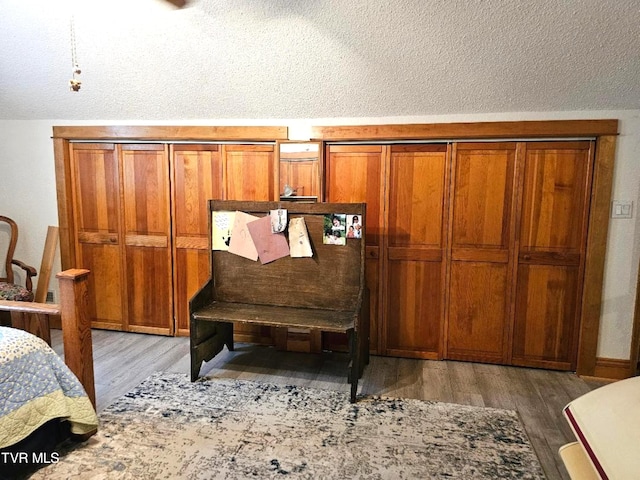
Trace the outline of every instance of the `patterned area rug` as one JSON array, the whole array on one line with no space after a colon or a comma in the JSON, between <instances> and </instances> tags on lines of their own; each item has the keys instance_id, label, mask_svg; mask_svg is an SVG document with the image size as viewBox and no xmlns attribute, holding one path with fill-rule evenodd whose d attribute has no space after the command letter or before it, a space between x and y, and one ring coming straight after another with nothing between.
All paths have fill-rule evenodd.
<instances>
[{"instance_id":1,"label":"patterned area rug","mask_svg":"<svg viewBox=\"0 0 640 480\"><path fill-rule=\"evenodd\" d=\"M544 475L516 413L512 411L406 399L366 397L351 405L347 394L293 386L285 386L221 379L209 379L191 383L186 375L156 373L100 414L101 427L98 434L83 445L62 453L60 462L37 471L31 479L234 479L246 478L339 479L543 479Z\"/></svg>"}]
</instances>

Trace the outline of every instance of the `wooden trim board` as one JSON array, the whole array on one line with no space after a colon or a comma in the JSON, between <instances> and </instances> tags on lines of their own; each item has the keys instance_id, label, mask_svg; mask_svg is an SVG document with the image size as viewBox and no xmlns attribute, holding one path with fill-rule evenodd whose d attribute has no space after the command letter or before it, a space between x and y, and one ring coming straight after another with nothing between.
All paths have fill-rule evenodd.
<instances>
[{"instance_id":1,"label":"wooden trim board","mask_svg":"<svg viewBox=\"0 0 640 480\"><path fill-rule=\"evenodd\" d=\"M217 140L246 141L265 141L286 140L288 136L288 128L283 126L53 126L53 139L60 138L70 140L118 140L125 139L135 141L148 141L152 140L169 141L213 141Z\"/></svg>"},{"instance_id":2,"label":"wooden trim board","mask_svg":"<svg viewBox=\"0 0 640 480\"><path fill-rule=\"evenodd\" d=\"M488 122L457 123L413 124L361 125L355 126L321 126L313 127L311 136L312 140L337 141L360 140L404 140L465 139L508 138L552 138L582 136L586 137L618 134L618 120L612 119L602 120L575 120Z\"/></svg>"}]
</instances>

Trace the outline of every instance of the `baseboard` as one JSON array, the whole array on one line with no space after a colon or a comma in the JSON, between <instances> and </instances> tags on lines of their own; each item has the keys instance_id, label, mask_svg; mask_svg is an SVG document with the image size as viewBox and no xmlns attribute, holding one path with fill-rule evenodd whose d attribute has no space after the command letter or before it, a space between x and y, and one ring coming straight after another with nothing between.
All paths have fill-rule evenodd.
<instances>
[{"instance_id":1,"label":"baseboard","mask_svg":"<svg viewBox=\"0 0 640 480\"><path fill-rule=\"evenodd\" d=\"M615 359L598 357L596 360L596 364L593 377L608 380L619 380L631 377L633 374L631 367L631 360Z\"/></svg>"}]
</instances>

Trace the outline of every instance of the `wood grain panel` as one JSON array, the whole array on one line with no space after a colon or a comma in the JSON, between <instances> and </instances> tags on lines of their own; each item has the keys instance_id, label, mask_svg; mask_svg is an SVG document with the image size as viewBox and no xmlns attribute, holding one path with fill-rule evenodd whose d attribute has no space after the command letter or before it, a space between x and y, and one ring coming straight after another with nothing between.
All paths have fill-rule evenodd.
<instances>
[{"instance_id":1,"label":"wood grain panel","mask_svg":"<svg viewBox=\"0 0 640 480\"><path fill-rule=\"evenodd\" d=\"M512 319L510 305L512 296L513 260L513 240L515 236L515 212L513 208L516 193L514 187L516 175L516 143L461 143L454 146L452 209L450 213L450 249L448 253L450 269L446 324L446 358L497 363L507 362Z\"/></svg>"},{"instance_id":2,"label":"wood grain panel","mask_svg":"<svg viewBox=\"0 0 640 480\"><path fill-rule=\"evenodd\" d=\"M458 144L456 150L455 175L455 186L453 192L453 225L452 248L471 246L475 248L499 247L506 248L510 240L509 233L509 225L511 217L511 198L513 191L513 183L515 151L515 144Z\"/></svg>"},{"instance_id":3,"label":"wood grain panel","mask_svg":"<svg viewBox=\"0 0 640 480\"><path fill-rule=\"evenodd\" d=\"M76 233L75 237L76 266L92 271L88 282L89 316L93 327L106 328L126 329L126 309L122 294L125 282L121 265L121 257L124 253L120 229L120 209L119 166L114 146L110 144L73 144L70 149L72 170Z\"/></svg>"},{"instance_id":4,"label":"wood grain panel","mask_svg":"<svg viewBox=\"0 0 640 480\"><path fill-rule=\"evenodd\" d=\"M506 264L463 262L452 262L450 283L452 295L449 311L448 346L448 359L469 360L497 363L503 362L508 330L506 323L508 311L508 298L505 294L508 290L508 268Z\"/></svg>"},{"instance_id":5,"label":"wood grain panel","mask_svg":"<svg viewBox=\"0 0 640 480\"><path fill-rule=\"evenodd\" d=\"M115 233L106 233L92 232L80 231L77 236L78 242L83 243L106 244L117 244L119 236Z\"/></svg>"},{"instance_id":6,"label":"wood grain panel","mask_svg":"<svg viewBox=\"0 0 640 480\"><path fill-rule=\"evenodd\" d=\"M604 119L602 120L577 120L531 121L482 122L456 123L414 124L363 125L349 126L313 126L311 135L312 139L329 141L364 140L409 140L502 138L564 137L587 136L618 135L618 121L614 119Z\"/></svg>"},{"instance_id":7,"label":"wood grain panel","mask_svg":"<svg viewBox=\"0 0 640 480\"><path fill-rule=\"evenodd\" d=\"M126 296L129 329L140 332L139 327L154 328L153 333L173 334L174 323L173 316L172 265L170 207L169 197L170 193L168 152L166 146L142 144L144 145L120 145L123 176L123 221L126 243L123 269L126 273Z\"/></svg>"},{"instance_id":8,"label":"wood grain panel","mask_svg":"<svg viewBox=\"0 0 640 480\"><path fill-rule=\"evenodd\" d=\"M130 246L151 247L155 247L162 248L169 247L169 238L165 235L125 235L125 245Z\"/></svg>"},{"instance_id":9,"label":"wood grain panel","mask_svg":"<svg viewBox=\"0 0 640 480\"><path fill-rule=\"evenodd\" d=\"M387 257L389 261L399 260L433 261L438 262L443 260L444 256L441 249L429 248L422 248L415 246L417 247L389 247L387 250Z\"/></svg>"},{"instance_id":10,"label":"wood grain panel","mask_svg":"<svg viewBox=\"0 0 640 480\"><path fill-rule=\"evenodd\" d=\"M518 273L516 320L514 329L513 364L553 368L570 369L575 361L574 343L577 333L576 315L578 283L578 269L574 267L558 267L542 265L519 266Z\"/></svg>"},{"instance_id":11,"label":"wood grain panel","mask_svg":"<svg viewBox=\"0 0 640 480\"><path fill-rule=\"evenodd\" d=\"M174 189L173 201L175 206L174 220L175 224L174 235L178 237L192 237L208 239L208 222L209 212L207 200L222 197L222 167L220 145L178 145L173 147Z\"/></svg>"},{"instance_id":12,"label":"wood grain panel","mask_svg":"<svg viewBox=\"0 0 640 480\"><path fill-rule=\"evenodd\" d=\"M391 147L387 201L387 220L388 242L385 246L384 267L386 273L383 287L385 291L384 344L387 353L426 358L437 358L441 356L441 335L443 324L442 308L444 299L443 281L445 272L444 249L446 239L444 227L445 217L445 199L448 191L447 182L448 155L446 145L404 145Z\"/></svg>"},{"instance_id":13,"label":"wood grain panel","mask_svg":"<svg viewBox=\"0 0 640 480\"><path fill-rule=\"evenodd\" d=\"M209 199L218 199L222 197L222 172L221 145L176 145L172 149L173 201L174 269L174 294L175 326L177 335L189 335L189 316L188 303L190 299L210 277L211 265L209 246Z\"/></svg>"},{"instance_id":14,"label":"wood grain panel","mask_svg":"<svg viewBox=\"0 0 640 480\"><path fill-rule=\"evenodd\" d=\"M389 247L420 245L424 247L432 247L438 250L442 248L443 226L443 202L445 187L444 180L445 176L446 146L435 145L430 147L431 151L424 151L424 148L416 147L413 152L404 145L402 149L393 146L391 156L390 181L389 187L390 195L388 225Z\"/></svg>"},{"instance_id":15,"label":"wood grain panel","mask_svg":"<svg viewBox=\"0 0 640 480\"><path fill-rule=\"evenodd\" d=\"M122 294L123 280L124 276L121 270L121 249L119 245L106 245L82 243L78 249L80 259L84 265L91 269L91 274L88 278L88 306L89 316L94 327L103 328L107 326L118 329L126 329L126 321Z\"/></svg>"},{"instance_id":16,"label":"wood grain panel","mask_svg":"<svg viewBox=\"0 0 640 480\"><path fill-rule=\"evenodd\" d=\"M59 235L60 258L62 270L66 270L75 267L76 263L76 253L75 249L76 243L74 238L76 225L75 216L75 208L73 191L74 189L70 144L67 140L61 139L53 139L54 155L54 161L58 215ZM60 326L59 319L54 322L57 328Z\"/></svg>"},{"instance_id":17,"label":"wood grain panel","mask_svg":"<svg viewBox=\"0 0 640 480\"><path fill-rule=\"evenodd\" d=\"M228 200L254 200L261 201L276 200L274 181L274 145L223 145L222 150L223 154L224 198Z\"/></svg>"},{"instance_id":18,"label":"wood grain panel","mask_svg":"<svg viewBox=\"0 0 640 480\"><path fill-rule=\"evenodd\" d=\"M382 258L380 254L383 223L382 213L383 197L382 183L384 176L384 166L389 150L387 146L371 145L331 145L326 147L325 158L325 197L327 202L345 202L349 203L366 202L367 208L365 229L366 255L366 280L370 295L370 350L376 354L380 349L381 301L381 278ZM344 347L347 339L343 339L336 349ZM329 342L324 348L334 348L335 344Z\"/></svg>"},{"instance_id":19,"label":"wood grain panel","mask_svg":"<svg viewBox=\"0 0 640 480\"><path fill-rule=\"evenodd\" d=\"M275 185L275 145L222 145L223 198L227 200L252 200L261 201L276 200L278 196ZM253 326L244 324L235 324L234 329L234 337L236 341L245 341L263 344L274 344L273 334L270 327Z\"/></svg>"},{"instance_id":20,"label":"wood grain panel","mask_svg":"<svg viewBox=\"0 0 640 480\"><path fill-rule=\"evenodd\" d=\"M442 266L440 262L395 261L389 263L386 286L388 290L387 305L387 314L385 325L386 352L393 354L399 354L421 358L437 358L439 350L440 335L442 289Z\"/></svg>"},{"instance_id":21,"label":"wood grain panel","mask_svg":"<svg viewBox=\"0 0 640 480\"><path fill-rule=\"evenodd\" d=\"M585 218L584 211L586 182L589 163L589 141L579 144L529 144L527 148L523 212L520 240L522 248L526 250L543 250L580 251L582 247L582 237Z\"/></svg>"},{"instance_id":22,"label":"wood grain panel","mask_svg":"<svg viewBox=\"0 0 640 480\"><path fill-rule=\"evenodd\" d=\"M499 248L456 248L451 255L451 259L454 261L476 261L498 263L507 263L509 260L509 253L507 249Z\"/></svg>"},{"instance_id":23,"label":"wood grain panel","mask_svg":"<svg viewBox=\"0 0 640 480\"><path fill-rule=\"evenodd\" d=\"M367 246L380 246L380 237L382 226L382 199L381 182L383 170L383 157L386 147L381 146L331 145L327 147L325 175L326 193L325 197L328 202L345 202L350 203L367 202L367 223L364 227Z\"/></svg>"},{"instance_id":24,"label":"wood grain panel","mask_svg":"<svg viewBox=\"0 0 640 480\"><path fill-rule=\"evenodd\" d=\"M189 312L188 303L192 296L207 282L210 277L211 261L208 249L195 249L181 248L176 250L174 260L175 264L174 283L175 299L176 333L180 336L189 334Z\"/></svg>"},{"instance_id":25,"label":"wood grain panel","mask_svg":"<svg viewBox=\"0 0 640 480\"><path fill-rule=\"evenodd\" d=\"M573 370L576 365L582 285L584 269L592 164L592 142L557 142L549 143L527 144L522 213L518 262L518 276L516 293L513 358L515 364L539 367Z\"/></svg>"},{"instance_id":26,"label":"wood grain panel","mask_svg":"<svg viewBox=\"0 0 640 480\"><path fill-rule=\"evenodd\" d=\"M594 163L588 224L588 234L585 255L584 282L582 301L582 318L580 330L580 342L576 372L581 375L594 375L596 363L600 321L602 306L602 290L604 278L606 248L608 233L610 206L616 151L616 136L604 136L597 139L596 143ZM640 302L636 302L637 308Z\"/></svg>"},{"instance_id":27,"label":"wood grain panel","mask_svg":"<svg viewBox=\"0 0 640 480\"><path fill-rule=\"evenodd\" d=\"M123 145L121 151L123 170L124 216L124 229L127 235L169 236L169 165L165 147L161 145Z\"/></svg>"},{"instance_id":28,"label":"wood grain panel","mask_svg":"<svg viewBox=\"0 0 640 480\"><path fill-rule=\"evenodd\" d=\"M123 139L133 141L137 140L176 141L211 141L222 140L245 141L263 141L286 140L288 136L288 128L283 126L140 126L111 125L107 126L53 126L53 138L59 138L81 140L98 140Z\"/></svg>"},{"instance_id":29,"label":"wood grain panel","mask_svg":"<svg viewBox=\"0 0 640 480\"><path fill-rule=\"evenodd\" d=\"M118 166L113 145L105 144L73 144L72 149L74 169L77 230L82 233L117 233L119 229L119 208L118 197L119 187Z\"/></svg>"},{"instance_id":30,"label":"wood grain panel","mask_svg":"<svg viewBox=\"0 0 640 480\"><path fill-rule=\"evenodd\" d=\"M135 331L135 327L154 327L158 329L155 333L171 334L173 330L173 310L171 280L171 260L168 254L168 248L126 246L126 264L128 317L130 330Z\"/></svg>"},{"instance_id":31,"label":"wood grain panel","mask_svg":"<svg viewBox=\"0 0 640 480\"><path fill-rule=\"evenodd\" d=\"M176 237L174 240L174 244L176 248L181 249L192 249L207 250L209 242L208 237L207 239L192 237Z\"/></svg>"}]
</instances>

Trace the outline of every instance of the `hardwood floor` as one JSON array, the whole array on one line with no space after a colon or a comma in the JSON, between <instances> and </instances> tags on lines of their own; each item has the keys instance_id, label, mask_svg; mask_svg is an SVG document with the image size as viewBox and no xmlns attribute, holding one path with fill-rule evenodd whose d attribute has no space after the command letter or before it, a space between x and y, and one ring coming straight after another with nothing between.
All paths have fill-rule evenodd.
<instances>
[{"instance_id":1,"label":"hardwood floor","mask_svg":"<svg viewBox=\"0 0 640 480\"><path fill-rule=\"evenodd\" d=\"M572 373L451 361L433 361L373 356L359 384L359 393L363 395L381 395L517 410L548 479L569 479L557 451L560 446L575 439L561 412L567 402L603 384L583 380ZM189 374L189 339L184 337L170 337L99 330L93 330L94 354L97 402L99 412L155 371L177 372ZM221 378L234 378L283 384L292 384L323 389L350 390L346 380L347 355L343 353L306 354L277 351L273 348L238 343L234 352L224 351L202 367L201 374ZM53 348L62 355L62 338L59 329L52 332Z\"/></svg>"}]
</instances>

